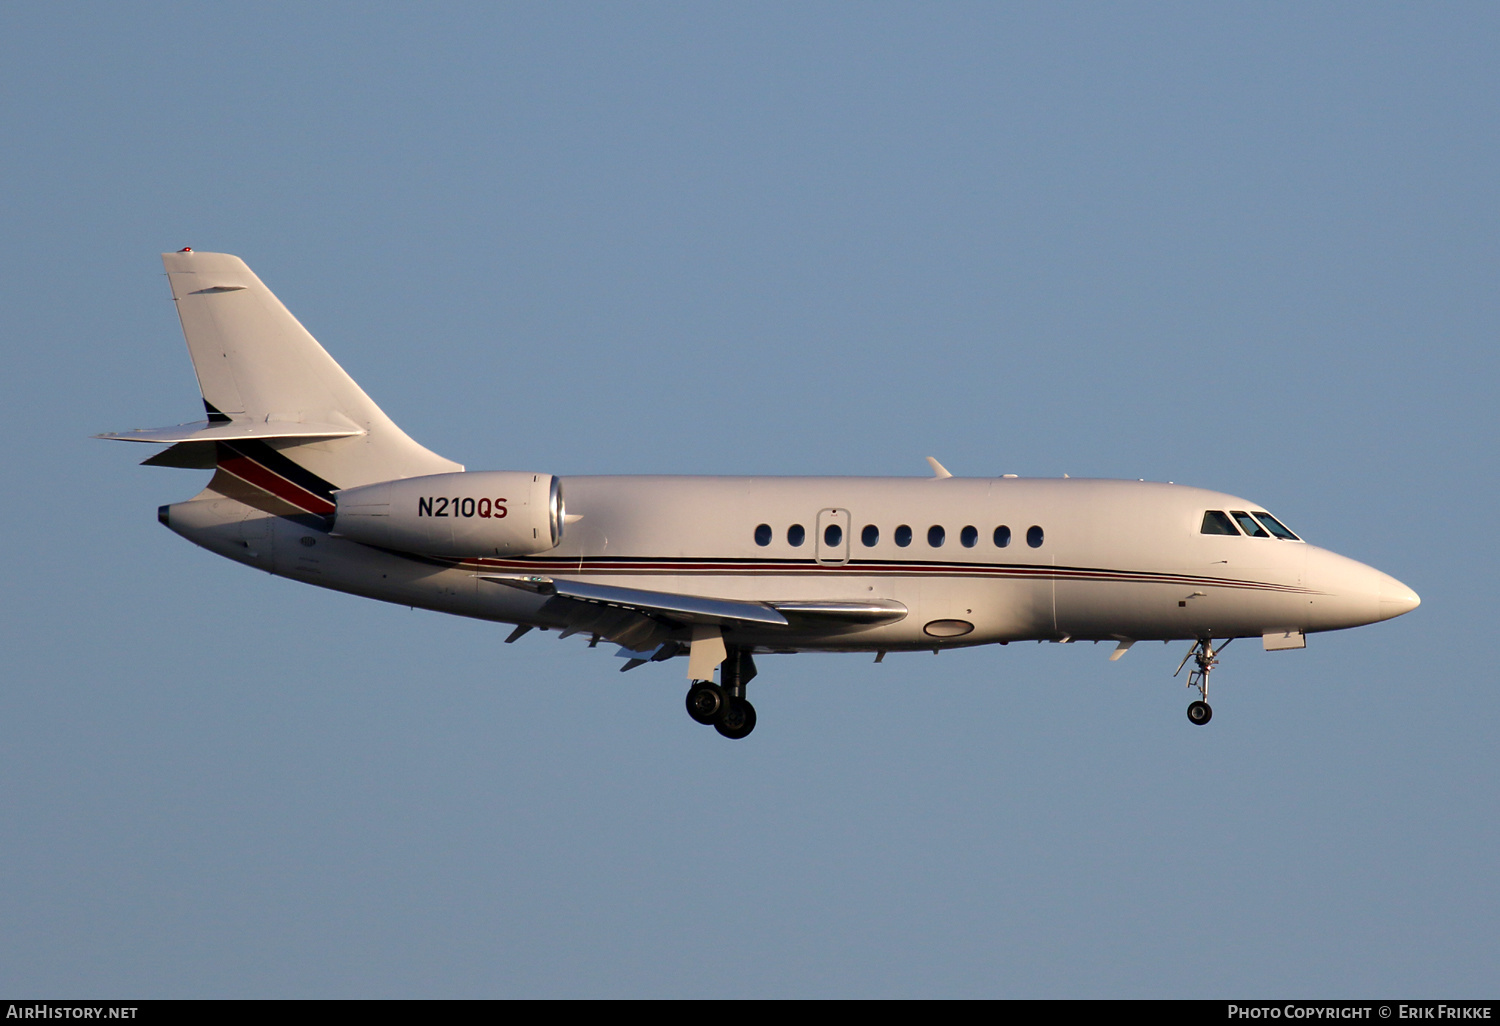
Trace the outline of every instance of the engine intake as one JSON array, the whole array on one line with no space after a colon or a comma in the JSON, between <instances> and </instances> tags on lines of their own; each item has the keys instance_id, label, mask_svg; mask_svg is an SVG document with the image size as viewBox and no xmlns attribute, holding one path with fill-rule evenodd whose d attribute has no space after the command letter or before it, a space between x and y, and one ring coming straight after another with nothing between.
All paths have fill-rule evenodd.
<instances>
[{"instance_id":1,"label":"engine intake","mask_svg":"<svg viewBox=\"0 0 1500 1026\"><path fill-rule=\"evenodd\" d=\"M463 558L538 554L553 549L561 542L566 515L560 479L552 475L520 472L465 472L401 479L336 491L333 535L379 547L434 556Z\"/></svg>"}]
</instances>

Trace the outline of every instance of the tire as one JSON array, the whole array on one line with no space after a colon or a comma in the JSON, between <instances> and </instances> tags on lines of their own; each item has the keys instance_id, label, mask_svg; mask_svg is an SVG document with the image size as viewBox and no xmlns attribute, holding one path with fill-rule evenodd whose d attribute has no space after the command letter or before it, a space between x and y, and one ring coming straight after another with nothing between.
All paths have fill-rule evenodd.
<instances>
[{"instance_id":1,"label":"tire","mask_svg":"<svg viewBox=\"0 0 1500 1026\"><path fill-rule=\"evenodd\" d=\"M717 731L724 737L737 740L748 736L753 730L756 724L756 713L752 704L742 699L729 698L714 725Z\"/></svg>"},{"instance_id":2,"label":"tire","mask_svg":"<svg viewBox=\"0 0 1500 1026\"><path fill-rule=\"evenodd\" d=\"M1196 725L1203 725L1208 723L1212 716L1212 709L1205 701L1194 701L1188 706L1187 713L1189 720Z\"/></svg>"},{"instance_id":3,"label":"tire","mask_svg":"<svg viewBox=\"0 0 1500 1026\"><path fill-rule=\"evenodd\" d=\"M705 725L714 725L724 709L729 698L720 687L709 682L700 682L692 685L687 694L685 703L689 716L698 723Z\"/></svg>"}]
</instances>

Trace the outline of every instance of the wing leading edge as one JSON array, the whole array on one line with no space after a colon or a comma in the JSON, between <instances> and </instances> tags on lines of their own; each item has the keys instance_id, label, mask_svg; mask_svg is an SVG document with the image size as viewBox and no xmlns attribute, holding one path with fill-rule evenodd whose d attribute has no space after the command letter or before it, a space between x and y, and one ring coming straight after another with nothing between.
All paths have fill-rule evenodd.
<instances>
[{"instance_id":1,"label":"wing leading edge","mask_svg":"<svg viewBox=\"0 0 1500 1026\"><path fill-rule=\"evenodd\" d=\"M688 626L753 627L789 630L871 626L899 621L907 615L907 606L893 600L799 601L757 602L627 588L542 576L476 574L477 579L550 596L549 610L563 613L570 624L565 633L593 633L638 652L664 644L674 632Z\"/></svg>"}]
</instances>

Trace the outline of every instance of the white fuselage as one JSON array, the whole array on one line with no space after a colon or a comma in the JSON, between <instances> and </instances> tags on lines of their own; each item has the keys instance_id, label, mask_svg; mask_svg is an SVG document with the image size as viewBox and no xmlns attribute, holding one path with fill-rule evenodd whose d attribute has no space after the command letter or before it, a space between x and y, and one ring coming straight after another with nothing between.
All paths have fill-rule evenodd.
<instances>
[{"instance_id":1,"label":"white fuselage","mask_svg":"<svg viewBox=\"0 0 1500 1026\"><path fill-rule=\"evenodd\" d=\"M503 559L438 560L380 550L330 535L314 518L273 517L228 498L207 497L163 508L164 522L198 545L281 576L382 600L508 623L566 627L547 612L545 597L482 579L484 573L533 574L661 592L758 602L884 600L905 606L906 616L878 625L735 627L734 643L763 650L897 650L1029 640L1156 640L1257 636L1274 631L1316 632L1357 626L1399 615L1418 604L1415 594L1387 574L1302 541L1199 533L1205 511L1265 508L1226 494L1170 484L1086 479L824 478L619 476L564 478L569 524L558 547L541 555Z\"/></svg>"}]
</instances>

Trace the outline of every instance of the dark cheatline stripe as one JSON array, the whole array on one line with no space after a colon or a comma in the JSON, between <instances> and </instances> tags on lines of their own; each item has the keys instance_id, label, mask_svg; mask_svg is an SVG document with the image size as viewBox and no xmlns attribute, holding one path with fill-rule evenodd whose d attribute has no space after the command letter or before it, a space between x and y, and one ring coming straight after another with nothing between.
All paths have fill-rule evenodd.
<instances>
[{"instance_id":1,"label":"dark cheatline stripe","mask_svg":"<svg viewBox=\"0 0 1500 1026\"><path fill-rule=\"evenodd\" d=\"M260 441L217 442L218 465L222 470L291 504L312 513L325 515L334 512L333 485Z\"/></svg>"},{"instance_id":2,"label":"dark cheatline stripe","mask_svg":"<svg viewBox=\"0 0 1500 1026\"><path fill-rule=\"evenodd\" d=\"M278 475L329 502L333 501L333 492L338 487L315 474L265 442L256 440L238 440L230 444L241 454L252 459Z\"/></svg>"},{"instance_id":3,"label":"dark cheatline stripe","mask_svg":"<svg viewBox=\"0 0 1500 1026\"><path fill-rule=\"evenodd\" d=\"M748 558L742 559L698 560L687 558L584 557L580 558L533 557L512 559L473 558L453 561L452 565L466 569L538 574L702 575L715 574L781 575L815 573L845 576L928 576L932 575L1018 579L1167 584L1185 586L1206 586L1315 595L1313 590L1296 586L1186 574L1020 564L982 564L929 561L894 562L860 561L831 567L811 560L793 561Z\"/></svg>"}]
</instances>

